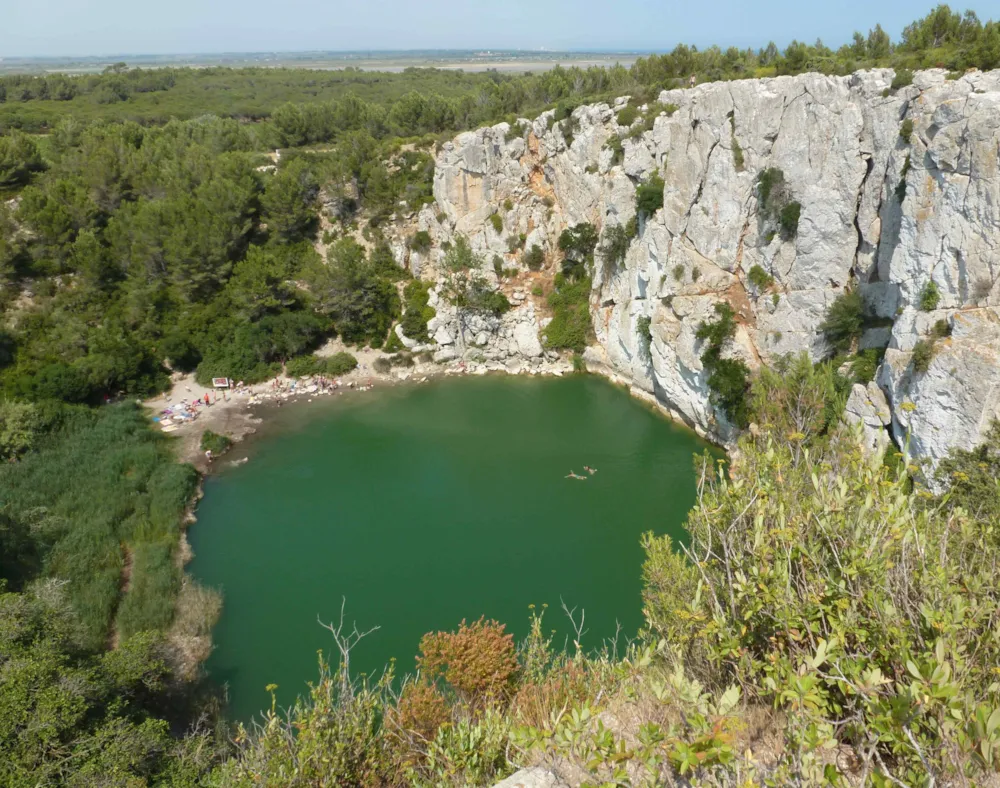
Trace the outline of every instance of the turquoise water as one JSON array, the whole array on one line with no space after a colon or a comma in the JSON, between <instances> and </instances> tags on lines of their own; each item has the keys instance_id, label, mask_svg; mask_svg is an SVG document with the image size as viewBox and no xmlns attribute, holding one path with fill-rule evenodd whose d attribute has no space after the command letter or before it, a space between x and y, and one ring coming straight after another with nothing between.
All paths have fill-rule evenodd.
<instances>
[{"instance_id":1,"label":"turquoise water","mask_svg":"<svg viewBox=\"0 0 1000 788\"><path fill-rule=\"evenodd\" d=\"M223 590L225 602L208 668L213 678L228 685L233 717L247 719L270 702L264 686L278 683L279 704L289 704L317 676L317 650L333 648L330 634L317 623L337 620L344 596L348 619L363 629L380 626L352 655L352 671L378 672L395 657L398 671L411 671L421 634L484 616L503 622L519 637L527 633L529 605L549 605L546 619L561 645L569 631L560 603L586 611L585 646L598 647L620 627L623 636L634 636L641 624L641 533L648 530L679 537L695 491L693 456L708 446L599 377L575 376L562 379L495 377L435 381L424 385L389 388L273 411L267 431L231 456L250 456L250 463L208 479L190 539L196 555L190 569L201 582ZM563 478L573 469L584 481Z\"/></svg>"}]
</instances>

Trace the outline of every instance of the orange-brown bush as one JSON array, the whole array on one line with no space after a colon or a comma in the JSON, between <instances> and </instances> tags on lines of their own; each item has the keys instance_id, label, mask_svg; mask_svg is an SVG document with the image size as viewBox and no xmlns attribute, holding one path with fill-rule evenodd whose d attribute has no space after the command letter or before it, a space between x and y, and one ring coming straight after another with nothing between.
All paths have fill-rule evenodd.
<instances>
[{"instance_id":1,"label":"orange-brown bush","mask_svg":"<svg viewBox=\"0 0 1000 788\"><path fill-rule=\"evenodd\" d=\"M512 634L505 634L505 625L481 618L470 626L463 620L457 632L428 633L421 639L418 665L428 678L443 676L463 701L474 707L508 700L515 689L518 665Z\"/></svg>"},{"instance_id":2,"label":"orange-brown bush","mask_svg":"<svg viewBox=\"0 0 1000 788\"><path fill-rule=\"evenodd\" d=\"M540 681L525 683L518 691L512 703L513 716L520 724L544 727L550 724L552 713L581 706L591 697L594 687L594 679L585 662L569 661L558 670L553 672Z\"/></svg>"},{"instance_id":3,"label":"orange-brown bush","mask_svg":"<svg viewBox=\"0 0 1000 788\"><path fill-rule=\"evenodd\" d=\"M441 726L450 720L451 716L449 706L437 687L425 681L407 683L402 692L396 710L398 724L406 732L418 736L426 741L433 740Z\"/></svg>"}]
</instances>

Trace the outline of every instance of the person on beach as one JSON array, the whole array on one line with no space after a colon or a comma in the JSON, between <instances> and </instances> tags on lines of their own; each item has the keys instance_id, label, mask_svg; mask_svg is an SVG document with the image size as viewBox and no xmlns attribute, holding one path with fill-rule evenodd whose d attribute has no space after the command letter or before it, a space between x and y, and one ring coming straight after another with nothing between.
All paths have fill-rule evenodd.
<instances>
[{"instance_id":1,"label":"person on beach","mask_svg":"<svg viewBox=\"0 0 1000 788\"><path fill-rule=\"evenodd\" d=\"M213 458L212 451L209 449L205 451L205 455L208 462L211 463Z\"/></svg>"}]
</instances>

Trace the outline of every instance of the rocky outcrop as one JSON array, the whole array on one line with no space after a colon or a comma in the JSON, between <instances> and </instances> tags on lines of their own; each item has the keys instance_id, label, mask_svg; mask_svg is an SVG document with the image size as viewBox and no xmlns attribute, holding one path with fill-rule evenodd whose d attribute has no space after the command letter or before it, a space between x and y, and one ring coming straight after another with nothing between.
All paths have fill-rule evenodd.
<instances>
[{"instance_id":1,"label":"rocky outcrop","mask_svg":"<svg viewBox=\"0 0 1000 788\"><path fill-rule=\"evenodd\" d=\"M521 770L498 784L493 788L567 788L567 786L552 773L539 767L534 767Z\"/></svg>"},{"instance_id":2,"label":"rocky outcrop","mask_svg":"<svg viewBox=\"0 0 1000 788\"><path fill-rule=\"evenodd\" d=\"M837 77L815 75L711 84L661 93L658 103L643 108L632 129L619 128L616 111L624 102L583 106L559 122L553 114L462 134L440 149L434 183L435 204L418 218L438 244L421 266L441 259L440 243L463 233L491 268L524 270L522 249L542 248L550 272L559 258L558 237L564 229L587 221L603 233L636 217L636 186L657 174L664 179L663 208L637 222L637 233L621 266L595 265L592 313L597 345L587 354L703 432L726 441L734 432L710 401L696 330L722 300L733 305L739 328L728 352L755 368L788 353L805 352L817 360L830 352L819 327L833 301L849 287L860 290L871 322L861 346L888 349L876 381L887 400L893 435L918 455L937 460L953 446L976 444L997 412L1000 342L1000 72L972 72L952 81L944 71L917 72L911 85L893 92L891 69ZM443 347L477 347L500 358L537 354L541 348L529 338L531 322L544 316L544 302L516 310L518 325L456 327L456 318L442 315L433 335ZM764 170L782 173L774 203L762 206L758 184ZM934 344L933 359L925 371L914 370L913 351L920 341ZM873 429L884 414L880 402L870 408L858 399L856 417ZM779 227L777 209L794 202L800 205L797 227ZM637 327L648 317L653 340L647 353ZM876 402L875 390L864 390L869 405ZM932 281L939 297L924 298ZM941 320L953 329L945 338Z\"/></svg>"}]
</instances>

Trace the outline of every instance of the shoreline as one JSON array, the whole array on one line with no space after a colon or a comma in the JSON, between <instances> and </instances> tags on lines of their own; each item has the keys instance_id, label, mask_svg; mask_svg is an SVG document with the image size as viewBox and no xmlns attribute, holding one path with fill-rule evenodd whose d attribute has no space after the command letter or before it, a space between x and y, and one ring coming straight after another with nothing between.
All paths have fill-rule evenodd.
<instances>
[{"instance_id":1,"label":"shoreline","mask_svg":"<svg viewBox=\"0 0 1000 788\"><path fill-rule=\"evenodd\" d=\"M186 569L195 556L187 535L189 529L197 523L197 508L204 495L204 480L225 467L244 464L249 458L221 460L232 456L238 445L256 433L268 414L285 403L300 405L325 397L335 397L348 393L359 395L380 387L417 385L445 378L501 374L519 377L563 377L574 374L572 360L561 356L556 359L547 358L541 367L512 369L499 363L425 362L385 374L376 372L366 362L350 373L332 379L337 385L322 392L315 381L319 376L294 379L282 374L270 380L229 392L228 397L217 398L214 404L199 407L197 417L184 422L171 432L179 442L177 461L191 463L199 472L197 487L185 511L180 525L176 561L185 585L198 582ZM688 424L652 394L639 388L604 363L591 360L585 374L595 375L620 388L665 419L726 452L731 450L717 438ZM208 388L197 384L192 374L176 376L169 391L143 403L152 420L171 404L203 397ZM189 676L201 669L214 647L210 633L197 638L196 648L176 648L183 656L182 669ZM229 450L213 462L207 460L200 448L200 436L208 429L224 434L234 442Z\"/></svg>"}]
</instances>

